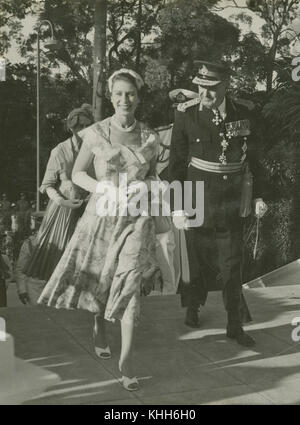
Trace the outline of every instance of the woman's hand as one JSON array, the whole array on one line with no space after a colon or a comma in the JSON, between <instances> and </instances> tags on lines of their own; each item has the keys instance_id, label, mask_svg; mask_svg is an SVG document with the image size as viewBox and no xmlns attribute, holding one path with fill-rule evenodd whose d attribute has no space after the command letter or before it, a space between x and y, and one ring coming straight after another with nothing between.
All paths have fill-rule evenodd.
<instances>
[{"instance_id":1,"label":"woman's hand","mask_svg":"<svg viewBox=\"0 0 300 425\"><path fill-rule=\"evenodd\" d=\"M78 199L69 200L67 199L62 199L60 203L60 205L71 209L75 209L79 208L82 205L83 201Z\"/></svg>"},{"instance_id":2,"label":"woman's hand","mask_svg":"<svg viewBox=\"0 0 300 425\"><path fill-rule=\"evenodd\" d=\"M134 194L140 194L141 196L141 197L147 194L148 194L148 188L146 183L142 181L135 181L129 184L128 183L127 194L129 196L130 196Z\"/></svg>"}]
</instances>

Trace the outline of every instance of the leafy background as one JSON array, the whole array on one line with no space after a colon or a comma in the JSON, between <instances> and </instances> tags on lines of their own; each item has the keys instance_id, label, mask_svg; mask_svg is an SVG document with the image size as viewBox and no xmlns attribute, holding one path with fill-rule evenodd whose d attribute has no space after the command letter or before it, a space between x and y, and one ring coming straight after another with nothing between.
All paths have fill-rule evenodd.
<instances>
[{"instance_id":1,"label":"leafy background","mask_svg":"<svg viewBox=\"0 0 300 425\"><path fill-rule=\"evenodd\" d=\"M299 24L299 0L251 0L243 1L187 0L109 0L107 15L107 53L106 76L121 66L131 67L141 73L147 83L139 112L140 117L154 127L170 123L173 119L173 109L167 94L171 89L180 87L195 90L192 80L194 72L193 60L203 58L210 60L223 58L231 62L236 74L232 82L231 96L253 101L260 158L266 172L266 200L269 205L269 213L260 225L260 242L256 261L252 256L254 236L250 237L245 250L245 280L250 279L300 257L299 133L300 129L300 83L292 80L292 47ZM25 36L21 28L29 19L50 19L54 24L56 37L60 42L60 49L54 54L41 53L41 173L45 168L50 150L58 143L68 137L65 125L65 118L70 110L84 102L91 103L93 79L93 37L95 0L2 0L0 4L0 55L5 57L12 47L17 50L19 59L7 65L5 82L0 83L0 192L5 192L11 200L17 199L19 192L24 191L33 198L35 190L36 96L36 25ZM41 39L46 41L50 34L47 27L41 27ZM105 116L112 112L108 98L105 102ZM231 17L226 12L229 7L238 12ZM257 20L262 24L258 29Z\"/></svg>"}]
</instances>

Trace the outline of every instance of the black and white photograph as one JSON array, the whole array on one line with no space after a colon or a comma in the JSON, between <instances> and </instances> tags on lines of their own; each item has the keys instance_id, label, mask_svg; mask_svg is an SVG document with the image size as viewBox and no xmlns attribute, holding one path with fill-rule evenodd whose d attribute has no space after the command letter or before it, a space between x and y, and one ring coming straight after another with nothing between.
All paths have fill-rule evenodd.
<instances>
[{"instance_id":1,"label":"black and white photograph","mask_svg":"<svg viewBox=\"0 0 300 425\"><path fill-rule=\"evenodd\" d=\"M202 405L251 406L300 405L300 0L0 0L0 405L99 405L99 420L144 423L153 420L200 421Z\"/></svg>"}]
</instances>

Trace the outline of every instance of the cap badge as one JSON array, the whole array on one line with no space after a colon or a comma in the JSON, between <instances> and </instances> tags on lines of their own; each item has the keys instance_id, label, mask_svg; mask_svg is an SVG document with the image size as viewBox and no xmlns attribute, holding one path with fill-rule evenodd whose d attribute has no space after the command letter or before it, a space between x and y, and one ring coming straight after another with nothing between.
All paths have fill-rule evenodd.
<instances>
[{"instance_id":1,"label":"cap badge","mask_svg":"<svg viewBox=\"0 0 300 425\"><path fill-rule=\"evenodd\" d=\"M203 65L200 71L201 71L202 75L206 76L208 74L208 70L206 66L204 65Z\"/></svg>"},{"instance_id":2,"label":"cap badge","mask_svg":"<svg viewBox=\"0 0 300 425\"><path fill-rule=\"evenodd\" d=\"M187 99L185 95L181 92L179 92L176 97L176 100L178 103L183 102Z\"/></svg>"}]
</instances>

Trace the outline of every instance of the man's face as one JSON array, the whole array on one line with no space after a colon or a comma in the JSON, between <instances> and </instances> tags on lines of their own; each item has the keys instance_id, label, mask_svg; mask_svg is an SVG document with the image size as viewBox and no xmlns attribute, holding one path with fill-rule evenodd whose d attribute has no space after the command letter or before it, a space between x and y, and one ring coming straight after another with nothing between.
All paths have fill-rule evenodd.
<instances>
[{"instance_id":1,"label":"man's face","mask_svg":"<svg viewBox=\"0 0 300 425\"><path fill-rule=\"evenodd\" d=\"M223 81L218 84L214 86L209 86L199 85L199 94L201 99L202 105L208 109L211 109L219 107L219 105L223 102L229 83L228 79L227 81Z\"/></svg>"}]
</instances>

